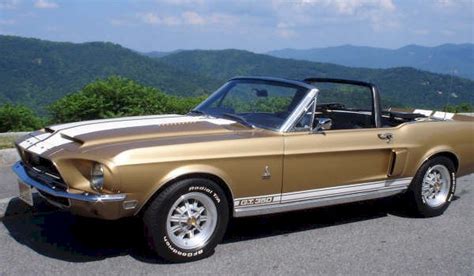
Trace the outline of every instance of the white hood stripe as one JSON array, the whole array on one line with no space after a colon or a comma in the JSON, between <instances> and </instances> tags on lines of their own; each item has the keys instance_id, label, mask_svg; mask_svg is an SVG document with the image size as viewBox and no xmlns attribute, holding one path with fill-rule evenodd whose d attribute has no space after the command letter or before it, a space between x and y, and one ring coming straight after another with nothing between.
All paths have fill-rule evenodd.
<instances>
[{"instance_id":1,"label":"white hood stripe","mask_svg":"<svg viewBox=\"0 0 474 276\"><path fill-rule=\"evenodd\" d=\"M76 127L103 123L116 122L135 121L152 119L169 118L176 117L180 117L183 115L174 114L170 114L172 115L155 115L143 116L123 117L119 118L103 119L96 120L84 121L69 123L58 125L50 126L49 128L55 131L57 131Z\"/></svg>"},{"instance_id":2,"label":"white hood stripe","mask_svg":"<svg viewBox=\"0 0 474 276\"><path fill-rule=\"evenodd\" d=\"M131 117L124 119L98 120L94 121L73 123L55 126L49 128L55 131L53 134L49 133L45 133L28 139L24 141L19 146L37 154L41 154L47 151L72 142L70 139L63 138L62 134L71 137L97 132L111 130L144 126L156 126L158 127L168 125L189 123L202 122L208 122L217 125L229 125L235 122L234 121L223 119L215 119L202 116L200 117L173 115L167 115L163 116Z\"/></svg>"}]
</instances>

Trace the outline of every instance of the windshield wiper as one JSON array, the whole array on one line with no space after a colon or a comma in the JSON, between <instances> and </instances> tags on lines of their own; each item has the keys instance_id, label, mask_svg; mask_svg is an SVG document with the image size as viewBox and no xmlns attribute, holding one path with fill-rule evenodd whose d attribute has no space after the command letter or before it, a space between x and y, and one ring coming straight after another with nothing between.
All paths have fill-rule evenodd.
<instances>
[{"instance_id":1,"label":"windshield wiper","mask_svg":"<svg viewBox=\"0 0 474 276\"><path fill-rule=\"evenodd\" d=\"M255 127L252 123L248 122L245 118L239 115L231 113L223 113L222 116L225 117L232 119L246 126L251 128L255 128Z\"/></svg>"}]
</instances>

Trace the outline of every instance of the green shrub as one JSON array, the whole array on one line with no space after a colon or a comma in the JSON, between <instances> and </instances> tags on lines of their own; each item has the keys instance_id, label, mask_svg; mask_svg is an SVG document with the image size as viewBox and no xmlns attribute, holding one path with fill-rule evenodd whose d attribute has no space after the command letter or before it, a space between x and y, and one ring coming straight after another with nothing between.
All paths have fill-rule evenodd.
<instances>
[{"instance_id":1,"label":"green shrub","mask_svg":"<svg viewBox=\"0 0 474 276\"><path fill-rule=\"evenodd\" d=\"M143 86L131 80L120 77L110 77L106 79L96 81L85 86L82 90L64 97L50 105L49 109L52 116L52 120L56 123L116 117L143 115L175 113L186 113L200 102L204 98L200 97L192 97L186 98L167 95L155 88Z\"/></svg>"},{"instance_id":2,"label":"green shrub","mask_svg":"<svg viewBox=\"0 0 474 276\"><path fill-rule=\"evenodd\" d=\"M462 113L473 112L474 110L474 106L469 103L462 103L458 105L449 105L444 108L444 111L448 112L457 113Z\"/></svg>"},{"instance_id":3,"label":"green shrub","mask_svg":"<svg viewBox=\"0 0 474 276\"><path fill-rule=\"evenodd\" d=\"M20 105L4 104L6 105L0 106L0 132L19 131L30 131L41 128L44 123L32 110L24 106Z\"/></svg>"}]
</instances>

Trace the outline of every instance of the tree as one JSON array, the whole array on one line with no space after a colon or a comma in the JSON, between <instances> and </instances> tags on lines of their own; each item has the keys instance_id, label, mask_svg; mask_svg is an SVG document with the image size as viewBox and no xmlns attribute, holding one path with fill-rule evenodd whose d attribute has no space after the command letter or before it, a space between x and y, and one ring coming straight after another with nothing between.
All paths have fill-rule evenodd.
<instances>
[{"instance_id":1,"label":"tree","mask_svg":"<svg viewBox=\"0 0 474 276\"><path fill-rule=\"evenodd\" d=\"M114 76L103 80L98 80L87 85L79 91L64 97L50 105L49 109L53 120L56 123L87 120L127 116L175 113L186 113L201 101L203 97L191 97L187 98L167 95L155 88L143 86L131 80L121 77Z\"/></svg>"},{"instance_id":2,"label":"tree","mask_svg":"<svg viewBox=\"0 0 474 276\"><path fill-rule=\"evenodd\" d=\"M444 108L444 111L448 112L457 113L462 113L473 112L474 110L474 106L469 103L462 103L458 105L449 105Z\"/></svg>"},{"instance_id":3,"label":"tree","mask_svg":"<svg viewBox=\"0 0 474 276\"><path fill-rule=\"evenodd\" d=\"M43 120L36 116L36 114L30 109L24 106L20 105L4 104L6 105L0 106L0 132L19 131L30 131L41 128L44 123Z\"/></svg>"}]
</instances>

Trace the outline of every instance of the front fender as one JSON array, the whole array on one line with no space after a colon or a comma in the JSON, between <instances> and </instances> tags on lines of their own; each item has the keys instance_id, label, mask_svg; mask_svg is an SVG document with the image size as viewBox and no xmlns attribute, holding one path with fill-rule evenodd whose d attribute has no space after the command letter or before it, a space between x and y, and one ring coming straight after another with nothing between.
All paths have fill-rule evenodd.
<instances>
[{"instance_id":1,"label":"front fender","mask_svg":"<svg viewBox=\"0 0 474 276\"><path fill-rule=\"evenodd\" d=\"M144 207L155 194L167 184L172 182L177 179L185 177L189 175L193 175L200 174L210 175L218 178L222 180L225 184L230 192L232 197L229 201L232 202L234 196L232 190L232 181L230 177L227 173L220 169L216 167L210 165L204 164L194 164L190 165L185 165L175 168L167 173L152 186L147 193L144 200L142 205L138 208L137 213Z\"/></svg>"}]
</instances>

